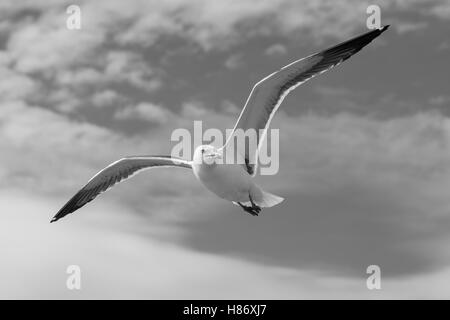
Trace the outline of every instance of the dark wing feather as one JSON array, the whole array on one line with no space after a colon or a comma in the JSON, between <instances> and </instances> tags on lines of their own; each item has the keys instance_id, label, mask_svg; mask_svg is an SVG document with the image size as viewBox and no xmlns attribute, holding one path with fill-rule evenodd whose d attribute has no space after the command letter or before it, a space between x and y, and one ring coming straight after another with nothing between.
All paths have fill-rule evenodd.
<instances>
[{"instance_id":1,"label":"dark wing feather","mask_svg":"<svg viewBox=\"0 0 450 320\"><path fill-rule=\"evenodd\" d=\"M130 177L136 173L144 169L161 166L173 166L178 167L191 168L191 164L185 160L173 158L166 156L137 156L124 158L113 163L99 172L61 208L51 221L54 222L67 215L79 209L96 198L100 194L111 188L116 184Z\"/></svg>"}]
</instances>

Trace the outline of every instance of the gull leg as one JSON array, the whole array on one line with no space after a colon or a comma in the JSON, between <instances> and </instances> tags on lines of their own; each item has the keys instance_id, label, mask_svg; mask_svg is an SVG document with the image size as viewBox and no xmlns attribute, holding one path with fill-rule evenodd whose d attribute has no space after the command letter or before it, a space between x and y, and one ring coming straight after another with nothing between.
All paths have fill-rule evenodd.
<instances>
[{"instance_id":1,"label":"gull leg","mask_svg":"<svg viewBox=\"0 0 450 320\"><path fill-rule=\"evenodd\" d=\"M257 215L261 210L261 207L257 205L254 203L252 198L250 194L249 195L249 199L252 205L252 208L255 212L256 210Z\"/></svg>"},{"instance_id":2,"label":"gull leg","mask_svg":"<svg viewBox=\"0 0 450 320\"><path fill-rule=\"evenodd\" d=\"M239 202L237 202L241 207L244 211L252 215L253 216L258 216L259 211L257 211L253 208L255 207L246 206Z\"/></svg>"}]
</instances>

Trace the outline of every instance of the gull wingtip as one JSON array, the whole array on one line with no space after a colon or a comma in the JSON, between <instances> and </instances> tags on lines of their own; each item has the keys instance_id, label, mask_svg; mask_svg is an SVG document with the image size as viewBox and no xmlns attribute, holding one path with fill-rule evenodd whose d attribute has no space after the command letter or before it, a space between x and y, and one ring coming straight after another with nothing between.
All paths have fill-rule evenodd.
<instances>
[{"instance_id":1,"label":"gull wingtip","mask_svg":"<svg viewBox=\"0 0 450 320\"><path fill-rule=\"evenodd\" d=\"M56 222L62 218L63 216L62 217L61 212L58 212L57 214L53 216L53 217L50 221L50 223L52 223Z\"/></svg>"}]
</instances>

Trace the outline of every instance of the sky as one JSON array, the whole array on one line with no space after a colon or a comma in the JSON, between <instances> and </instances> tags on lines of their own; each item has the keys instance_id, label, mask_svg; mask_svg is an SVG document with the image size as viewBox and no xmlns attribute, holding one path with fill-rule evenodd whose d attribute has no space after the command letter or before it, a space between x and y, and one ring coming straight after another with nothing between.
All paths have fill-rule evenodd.
<instances>
[{"instance_id":1,"label":"sky","mask_svg":"<svg viewBox=\"0 0 450 320\"><path fill-rule=\"evenodd\" d=\"M0 1L0 242L0 298L7 299L132 299L353 299L450 298L450 148L450 76L447 70L450 62L450 0L341 1L235 0L108 1L4 0ZM345 63L299 87L286 98L271 126L280 132L280 167L277 175L256 177L263 189L286 198L281 205L265 210L256 218L207 191L187 169L152 169L120 184L75 213L52 225L48 222L64 203L100 169L123 156L145 154L169 154L175 143L169 139L176 128L192 129L194 120L202 120L204 128L232 129L253 84L282 66L367 31L367 6L377 4L381 9L381 25L392 25L387 32ZM73 3L81 8L81 30L68 30L66 8ZM369 265L381 267L381 290L368 290L366 269ZM82 290L69 290L66 285L69 265L80 266Z\"/></svg>"}]
</instances>

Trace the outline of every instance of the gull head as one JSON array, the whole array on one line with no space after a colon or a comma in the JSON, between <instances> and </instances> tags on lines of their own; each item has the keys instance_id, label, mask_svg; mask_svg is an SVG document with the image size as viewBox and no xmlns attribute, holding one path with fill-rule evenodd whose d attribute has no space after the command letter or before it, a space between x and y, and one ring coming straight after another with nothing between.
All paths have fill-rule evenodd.
<instances>
[{"instance_id":1,"label":"gull head","mask_svg":"<svg viewBox=\"0 0 450 320\"><path fill-rule=\"evenodd\" d=\"M202 145L198 147L197 147L194 153L193 160L194 164L200 165L205 164L209 166L216 164L216 159L219 159L221 156L217 149L212 146L208 145Z\"/></svg>"}]
</instances>

